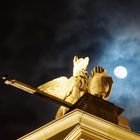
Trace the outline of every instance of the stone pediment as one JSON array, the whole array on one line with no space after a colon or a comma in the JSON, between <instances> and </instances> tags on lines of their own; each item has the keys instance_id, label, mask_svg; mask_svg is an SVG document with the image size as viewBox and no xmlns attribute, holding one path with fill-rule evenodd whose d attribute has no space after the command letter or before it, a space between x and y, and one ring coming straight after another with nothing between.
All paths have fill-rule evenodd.
<instances>
[{"instance_id":1,"label":"stone pediment","mask_svg":"<svg viewBox=\"0 0 140 140\"><path fill-rule=\"evenodd\" d=\"M140 139L140 135L137 134L131 131L120 126L100 118L96 116L90 114L84 111L81 111L80 109L76 109L68 113L62 117L53 121L34 131L18 139L19 140L64 140L111 140L125 140L123 139L130 140L138 140Z\"/></svg>"}]
</instances>

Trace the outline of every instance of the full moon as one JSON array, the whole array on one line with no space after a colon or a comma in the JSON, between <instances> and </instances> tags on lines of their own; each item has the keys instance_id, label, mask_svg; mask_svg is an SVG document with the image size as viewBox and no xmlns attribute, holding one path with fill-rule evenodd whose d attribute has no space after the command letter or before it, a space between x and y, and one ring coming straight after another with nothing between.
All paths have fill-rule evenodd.
<instances>
[{"instance_id":1,"label":"full moon","mask_svg":"<svg viewBox=\"0 0 140 140\"><path fill-rule=\"evenodd\" d=\"M127 69L125 67L121 66L117 66L114 70L114 73L117 78L122 79L126 78L127 76Z\"/></svg>"}]
</instances>

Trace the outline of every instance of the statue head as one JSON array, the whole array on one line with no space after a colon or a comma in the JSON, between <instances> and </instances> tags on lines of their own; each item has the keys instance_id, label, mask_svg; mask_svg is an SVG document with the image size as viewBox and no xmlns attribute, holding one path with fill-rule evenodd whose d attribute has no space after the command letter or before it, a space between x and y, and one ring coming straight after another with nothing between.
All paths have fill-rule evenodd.
<instances>
[{"instance_id":1,"label":"statue head","mask_svg":"<svg viewBox=\"0 0 140 140\"><path fill-rule=\"evenodd\" d=\"M90 78L88 87L89 89L89 93L93 94L94 95L102 96L103 99L107 99L110 93L112 86L113 82L112 77L108 76L106 72L106 69L105 69L100 66L96 66L98 67L94 67L92 73L91 71L92 75Z\"/></svg>"},{"instance_id":2,"label":"statue head","mask_svg":"<svg viewBox=\"0 0 140 140\"><path fill-rule=\"evenodd\" d=\"M83 58L78 58L76 55L73 60L73 76L76 76L81 75L82 72L87 71L87 67L89 62L89 57Z\"/></svg>"}]
</instances>

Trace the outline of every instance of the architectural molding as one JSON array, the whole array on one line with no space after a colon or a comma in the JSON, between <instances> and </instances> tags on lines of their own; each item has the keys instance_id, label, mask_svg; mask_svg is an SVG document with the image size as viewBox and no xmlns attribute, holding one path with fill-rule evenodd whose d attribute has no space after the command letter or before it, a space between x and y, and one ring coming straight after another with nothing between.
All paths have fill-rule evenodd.
<instances>
[{"instance_id":1,"label":"architectural molding","mask_svg":"<svg viewBox=\"0 0 140 140\"><path fill-rule=\"evenodd\" d=\"M59 136L63 135L64 139L67 140L74 140L86 137L85 138L100 140L138 140L140 139L140 135L137 134L131 131L120 126L100 118L90 114L84 111L77 109L75 109L67 114L53 121L26 135L18 139L19 140L48 140L46 139L52 140L59 139L54 137L59 134ZM59 140L61 139L60 137Z\"/></svg>"}]
</instances>

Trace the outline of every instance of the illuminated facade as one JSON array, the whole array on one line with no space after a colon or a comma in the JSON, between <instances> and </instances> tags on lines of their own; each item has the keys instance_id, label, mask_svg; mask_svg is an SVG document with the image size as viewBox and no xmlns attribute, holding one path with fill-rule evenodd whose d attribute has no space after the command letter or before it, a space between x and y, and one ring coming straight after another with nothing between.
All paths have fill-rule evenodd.
<instances>
[{"instance_id":1,"label":"illuminated facade","mask_svg":"<svg viewBox=\"0 0 140 140\"><path fill-rule=\"evenodd\" d=\"M110 122L95 116L88 113L79 109L76 109L59 118L53 121L34 131L18 139L21 140L67 140L140 140L140 135L137 134L124 127Z\"/></svg>"}]
</instances>

